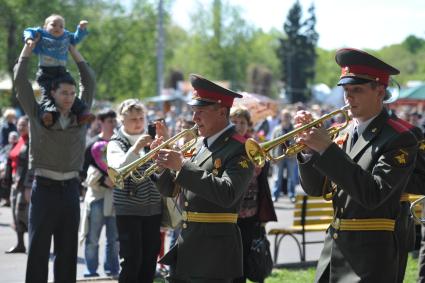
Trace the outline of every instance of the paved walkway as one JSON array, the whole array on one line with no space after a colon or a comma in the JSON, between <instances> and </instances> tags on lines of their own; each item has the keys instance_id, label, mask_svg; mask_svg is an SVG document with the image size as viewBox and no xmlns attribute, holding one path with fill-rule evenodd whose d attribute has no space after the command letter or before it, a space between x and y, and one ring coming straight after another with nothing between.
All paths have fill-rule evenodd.
<instances>
[{"instance_id":1,"label":"paved walkway","mask_svg":"<svg viewBox=\"0 0 425 283\"><path fill-rule=\"evenodd\" d=\"M4 207L0 207L0 283L19 283L24 282L25 277L26 259L26 254L6 254L3 252L16 243L16 237L14 231L10 226L11 220L11 213L10 208ZM298 249L293 239L285 238L282 242L278 260L278 263L285 263L298 262L299 258ZM281 198L275 205L278 216L279 225L289 225L292 221L292 205L287 198ZM320 254L322 244L307 245L307 261L317 260ZM79 247L78 255L77 278L82 280L84 269L84 259L83 246ZM312 233L307 236L317 239L324 239L324 233ZM52 271L52 262L50 262L49 271L49 280L53 280ZM103 252L104 248L100 248L100 258L103 259ZM102 277L104 275L102 266L98 270ZM104 235L102 235L101 242L104 243ZM273 244L272 238L270 241ZM27 244L27 238L25 240Z\"/></svg>"}]
</instances>

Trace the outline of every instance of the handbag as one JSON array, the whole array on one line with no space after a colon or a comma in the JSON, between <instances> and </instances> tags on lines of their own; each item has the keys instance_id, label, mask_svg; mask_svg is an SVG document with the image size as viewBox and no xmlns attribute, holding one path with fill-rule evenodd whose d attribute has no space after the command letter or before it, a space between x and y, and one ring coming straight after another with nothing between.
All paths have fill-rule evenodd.
<instances>
[{"instance_id":1,"label":"handbag","mask_svg":"<svg viewBox=\"0 0 425 283\"><path fill-rule=\"evenodd\" d=\"M162 197L163 206L162 207L162 212L161 227L164 227L174 229L178 227L182 221L183 219L182 214L179 208L175 199L171 197Z\"/></svg>"},{"instance_id":2,"label":"handbag","mask_svg":"<svg viewBox=\"0 0 425 283\"><path fill-rule=\"evenodd\" d=\"M270 243L266 236L263 232L260 237L252 240L251 246L249 252L246 262L246 266L245 275L248 279L254 282L262 281L271 274L273 266L273 262L270 251Z\"/></svg>"}]
</instances>

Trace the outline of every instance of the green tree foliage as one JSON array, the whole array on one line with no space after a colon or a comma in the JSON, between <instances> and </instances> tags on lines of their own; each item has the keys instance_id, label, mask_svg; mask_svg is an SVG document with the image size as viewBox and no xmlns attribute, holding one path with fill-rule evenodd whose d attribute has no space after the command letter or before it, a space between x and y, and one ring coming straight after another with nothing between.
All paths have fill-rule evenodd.
<instances>
[{"instance_id":1,"label":"green tree foliage","mask_svg":"<svg viewBox=\"0 0 425 283\"><path fill-rule=\"evenodd\" d=\"M335 50L325 50L317 47L317 59L315 67L315 78L314 83L323 83L331 87L335 86L338 80L340 72L341 72L339 67L335 61Z\"/></svg>"},{"instance_id":2,"label":"green tree foliage","mask_svg":"<svg viewBox=\"0 0 425 283\"><path fill-rule=\"evenodd\" d=\"M251 25L242 15L243 7L229 5L228 0L210 0L210 4L203 6L199 4L193 11L191 17L191 27L188 31L172 23L170 13L174 1L168 0L165 2L165 72L167 79L166 85L176 87L176 81L188 78L189 73L198 73L214 80L229 80L232 88L276 97L280 91L281 81L285 83L286 89L293 101L304 101L309 99L309 86L313 83L325 83L332 87L336 84L340 71L334 59L335 50L326 50L316 47L318 35L315 29L316 20L313 6L308 10L307 19L303 19L301 6L297 0L289 12L282 31L274 30L266 32ZM1 0L0 7L2 14L0 21L0 78L6 74L11 76L14 63L23 45L21 38L24 28L43 25L44 19L52 13L59 13L65 17L67 30L74 31L80 19L88 19L89 36L77 47L95 70L97 77L97 90L96 99L105 99L118 101L131 97L144 97L156 95L156 32L158 12L156 0L135 0L125 7L120 0ZM368 51L400 69L401 74L395 78L403 85L412 80L425 80L425 50L424 39L411 35L402 42L381 49ZM37 58L33 55L30 68L30 77L35 78ZM78 77L75 65L70 58L68 66L74 76ZM16 99L8 104L16 105Z\"/></svg>"},{"instance_id":3,"label":"green tree foliage","mask_svg":"<svg viewBox=\"0 0 425 283\"><path fill-rule=\"evenodd\" d=\"M408 51L414 54L419 50L425 45L425 41L413 35L411 35L407 37L402 44Z\"/></svg>"},{"instance_id":4,"label":"green tree foliage","mask_svg":"<svg viewBox=\"0 0 425 283\"><path fill-rule=\"evenodd\" d=\"M250 51L249 49L252 36L253 28L246 23L240 16L238 10L233 7L223 3L219 0L214 0L210 7L204 7L199 4L197 9L192 15L192 28L186 36L187 41L173 49L174 58L170 63L169 68L180 69L186 75L192 72L198 73L215 80L230 80L235 87L240 87L244 80L248 63L247 55Z\"/></svg>"},{"instance_id":5,"label":"green tree foliage","mask_svg":"<svg viewBox=\"0 0 425 283\"><path fill-rule=\"evenodd\" d=\"M186 77L190 73L198 73L213 80L227 80L231 82L231 87L240 90L247 90L252 89L251 83L248 79L248 69L252 66L257 65L267 69L271 72L275 83L279 77L279 71L277 57L272 51L277 45L277 32L266 33L251 26L240 15L240 7L230 5L226 2L214 0L209 7L198 5L191 17L192 23L190 31L185 34L181 30L177 35L180 39L171 51L173 57L168 63L167 68L181 71ZM273 85L263 94L277 93L277 88ZM174 31L177 29L172 27Z\"/></svg>"},{"instance_id":6,"label":"green tree foliage","mask_svg":"<svg viewBox=\"0 0 425 283\"><path fill-rule=\"evenodd\" d=\"M310 93L308 89L308 84L313 81L315 74L316 51L315 50L318 38L318 34L315 30L315 25L316 21L314 11L314 5L309 8L310 17L304 22L302 22L302 7L297 0L290 10L287 19L284 24L284 29L286 37L280 39L280 46L277 52L281 64L282 72L282 78L285 84L285 92L290 102L305 101L309 99Z\"/></svg>"},{"instance_id":7,"label":"green tree foliage","mask_svg":"<svg viewBox=\"0 0 425 283\"><path fill-rule=\"evenodd\" d=\"M98 99L119 100L132 97L139 98L155 95L156 77L155 39L156 35L155 29L157 17L155 7L146 1L140 1L132 8L130 13L114 9L114 14L111 13L106 16L101 16L102 20L93 24L89 37L81 48L82 52L87 55L97 75L97 83L98 91L96 95Z\"/></svg>"}]
</instances>

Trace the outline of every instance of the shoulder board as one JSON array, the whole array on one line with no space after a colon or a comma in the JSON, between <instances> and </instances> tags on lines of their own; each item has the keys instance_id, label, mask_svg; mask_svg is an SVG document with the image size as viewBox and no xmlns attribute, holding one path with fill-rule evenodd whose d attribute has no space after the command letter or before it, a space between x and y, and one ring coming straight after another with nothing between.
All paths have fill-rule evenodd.
<instances>
[{"instance_id":1,"label":"shoulder board","mask_svg":"<svg viewBox=\"0 0 425 283\"><path fill-rule=\"evenodd\" d=\"M231 138L241 143L246 143L244 142L248 139L243 136L239 134L236 133L232 135Z\"/></svg>"},{"instance_id":2,"label":"shoulder board","mask_svg":"<svg viewBox=\"0 0 425 283\"><path fill-rule=\"evenodd\" d=\"M389 118L387 121L387 124L393 128L396 132L401 133L409 131L409 129L404 125L399 122L398 119Z\"/></svg>"},{"instance_id":3,"label":"shoulder board","mask_svg":"<svg viewBox=\"0 0 425 283\"><path fill-rule=\"evenodd\" d=\"M405 127L410 130L414 128L414 126L412 124L405 120L398 118L395 119L395 120Z\"/></svg>"}]
</instances>

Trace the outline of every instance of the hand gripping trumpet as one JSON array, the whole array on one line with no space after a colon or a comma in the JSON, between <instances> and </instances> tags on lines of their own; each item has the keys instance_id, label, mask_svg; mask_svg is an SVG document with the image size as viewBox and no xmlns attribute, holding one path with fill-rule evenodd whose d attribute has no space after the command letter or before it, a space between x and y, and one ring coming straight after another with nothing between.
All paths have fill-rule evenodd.
<instances>
[{"instance_id":1,"label":"hand gripping trumpet","mask_svg":"<svg viewBox=\"0 0 425 283\"><path fill-rule=\"evenodd\" d=\"M348 126L350 119L348 112L350 108L349 104L328 114L326 114L319 118L294 130L272 140L260 144L252 138L248 139L245 144L245 149L247 154L250 159L256 166L263 167L266 160L270 160L276 162L288 157L294 156L307 147L303 144L295 142L296 137L303 132L314 127L320 127L323 122L337 115L342 114L346 120L342 125L329 127L327 131L331 138L335 137L335 135ZM283 154L274 158L270 152L270 151L281 144L283 147Z\"/></svg>"},{"instance_id":2,"label":"hand gripping trumpet","mask_svg":"<svg viewBox=\"0 0 425 283\"><path fill-rule=\"evenodd\" d=\"M118 188L123 189L124 187L124 180L130 176L134 182L139 183L143 181L159 170L159 166L155 163L154 163L143 172L143 174L138 171L138 167L139 168L146 163L154 158L158 152L162 149L169 148L179 140L184 137L189 136L194 137L179 148L179 151L184 153L191 149L196 143L198 135L198 126L196 125L191 128L183 131L170 138L157 147L148 152L147 154L132 162L126 165L116 169L109 166L107 171L110 179Z\"/></svg>"}]
</instances>

